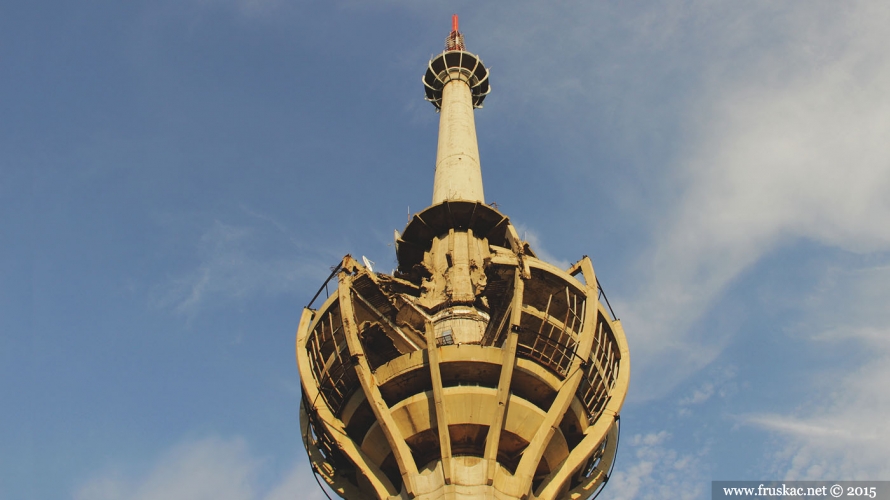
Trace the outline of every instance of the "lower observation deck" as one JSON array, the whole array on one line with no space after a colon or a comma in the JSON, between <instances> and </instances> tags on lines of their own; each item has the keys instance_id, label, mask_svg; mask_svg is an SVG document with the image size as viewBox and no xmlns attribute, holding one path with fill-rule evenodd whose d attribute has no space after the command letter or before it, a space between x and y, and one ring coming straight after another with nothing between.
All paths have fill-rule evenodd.
<instances>
[{"instance_id":1,"label":"lower observation deck","mask_svg":"<svg viewBox=\"0 0 890 500\"><path fill-rule=\"evenodd\" d=\"M334 491L346 498L587 498L601 486L613 462L617 443L618 414L628 387L629 359L623 328L604 305L592 266L587 256L566 271L537 259L508 222L485 225L498 228L495 245L472 230L475 223L452 223L441 225L423 223L430 233L411 245L417 249L394 276L372 272L347 255L329 279L333 291L318 309L305 309L297 336L297 355L304 392L301 416L304 439L315 469Z\"/></svg>"}]
</instances>

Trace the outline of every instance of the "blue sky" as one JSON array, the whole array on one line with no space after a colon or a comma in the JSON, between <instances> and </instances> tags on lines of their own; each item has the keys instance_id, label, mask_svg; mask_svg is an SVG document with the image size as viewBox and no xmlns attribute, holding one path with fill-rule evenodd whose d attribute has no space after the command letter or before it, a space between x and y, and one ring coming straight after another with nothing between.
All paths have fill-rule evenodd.
<instances>
[{"instance_id":1,"label":"blue sky","mask_svg":"<svg viewBox=\"0 0 890 500\"><path fill-rule=\"evenodd\" d=\"M633 366L616 471L601 498L707 498L711 479L889 479L890 470L890 165L890 6L885 2L555 2L289 2L282 0L160 0L153 2L7 2L0 17L0 495L12 499L141 500L322 498L307 467L298 432L299 385L292 348L300 311L343 254L365 255L383 269L395 267L392 234L431 199L438 116L422 98L421 77L430 55L440 51L455 11L469 46L491 69L493 91L476 117L487 200L496 202L541 255L564 265L588 254L628 335Z\"/></svg>"}]
</instances>

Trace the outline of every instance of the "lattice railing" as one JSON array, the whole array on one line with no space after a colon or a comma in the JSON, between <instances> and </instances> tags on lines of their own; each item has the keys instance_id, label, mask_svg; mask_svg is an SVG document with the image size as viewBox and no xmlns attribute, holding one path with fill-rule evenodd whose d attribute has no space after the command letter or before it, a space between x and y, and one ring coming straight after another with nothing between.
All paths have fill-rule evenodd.
<instances>
[{"instance_id":1,"label":"lattice railing","mask_svg":"<svg viewBox=\"0 0 890 500\"><path fill-rule=\"evenodd\" d=\"M617 378L620 360L620 355L618 346L608 320L603 314L598 313L595 336L590 356L584 367L584 376L578 388L576 395L583 403L588 413L589 422L593 423L599 418L609 399Z\"/></svg>"},{"instance_id":2,"label":"lattice railing","mask_svg":"<svg viewBox=\"0 0 890 500\"><path fill-rule=\"evenodd\" d=\"M517 348L518 354L535 360L564 377L566 376L577 349L578 339L583 328L586 304L586 297L568 286L560 290L545 294L547 298L545 303L539 296L540 303L535 304L535 299L523 305L523 313ZM534 295L527 294L524 298Z\"/></svg>"},{"instance_id":3,"label":"lattice railing","mask_svg":"<svg viewBox=\"0 0 890 500\"><path fill-rule=\"evenodd\" d=\"M326 310L321 312L322 316L308 337L306 345L311 370L322 396L333 413L338 416L348 398L359 384L350 357L340 314L339 303L335 302Z\"/></svg>"}]
</instances>

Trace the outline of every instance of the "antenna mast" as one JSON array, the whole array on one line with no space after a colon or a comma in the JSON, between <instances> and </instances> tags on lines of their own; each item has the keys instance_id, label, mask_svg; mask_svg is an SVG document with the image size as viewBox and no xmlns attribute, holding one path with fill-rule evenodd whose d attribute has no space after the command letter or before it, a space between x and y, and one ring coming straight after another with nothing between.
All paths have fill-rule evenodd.
<instances>
[{"instance_id":1,"label":"antenna mast","mask_svg":"<svg viewBox=\"0 0 890 500\"><path fill-rule=\"evenodd\" d=\"M457 13L452 15L452 30L446 39L445 43L446 51L465 51L466 49L463 36L459 30L459 22Z\"/></svg>"}]
</instances>

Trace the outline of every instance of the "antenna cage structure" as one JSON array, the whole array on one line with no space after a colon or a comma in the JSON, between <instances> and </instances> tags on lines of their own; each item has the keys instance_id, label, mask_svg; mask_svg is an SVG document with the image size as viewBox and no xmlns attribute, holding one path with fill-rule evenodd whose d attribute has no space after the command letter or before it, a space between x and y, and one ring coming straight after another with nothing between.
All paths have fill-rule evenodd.
<instances>
[{"instance_id":1,"label":"antenna cage structure","mask_svg":"<svg viewBox=\"0 0 890 500\"><path fill-rule=\"evenodd\" d=\"M459 31L452 31L449 35L445 40L445 47L446 51L462 51L466 50L465 42L464 37Z\"/></svg>"}]
</instances>

